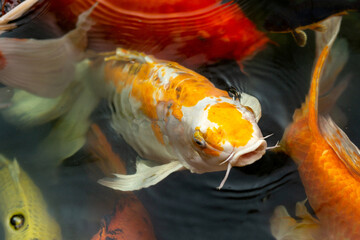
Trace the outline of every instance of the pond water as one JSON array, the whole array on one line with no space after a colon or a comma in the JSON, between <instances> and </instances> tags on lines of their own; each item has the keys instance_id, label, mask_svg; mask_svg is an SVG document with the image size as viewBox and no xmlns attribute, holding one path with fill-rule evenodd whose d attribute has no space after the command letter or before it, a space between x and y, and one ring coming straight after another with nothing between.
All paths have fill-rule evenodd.
<instances>
[{"instance_id":1,"label":"pond water","mask_svg":"<svg viewBox=\"0 0 360 240\"><path fill-rule=\"evenodd\" d=\"M227 181L221 190L216 189L225 175L224 171L199 174L194 174L187 170L175 172L157 184L134 192L148 213L157 240L210 239L274 239L270 230L270 219L278 205L284 205L293 217L296 203L307 198L295 162L284 153L268 150L262 158L249 166L233 168ZM270 40L252 57L239 60L227 57L210 59L210 54L205 56L194 48L194 56L190 56L193 49L187 49L188 53L181 55L179 48L173 53L163 49L172 47L173 42L166 38L166 30L155 39L134 39L134 45L123 43L131 40L129 36L122 42L124 36L118 33L118 42L112 41L107 30L100 44L89 41L95 49L107 42L112 42L104 48L114 50L113 46L142 47L134 50L144 51L156 55L159 48L159 58L178 61L209 79L218 88L227 90L231 87L254 96L259 100L262 110L259 126L264 136L273 134L266 139L268 146L275 146L281 138L286 128L292 121L293 112L304 102L309 88L315 55L315 33L307 29L307 44L300 48L289 33L270 33L261 28L267 8L262 9L263 1L241 1L236 3L255 24ZM47 205L47 211L60 226L62 239L75 240L92 239L101 227L102 219L110 216L121 199L127 198L125 194L98 184L97 180L103 177L104 173L99 165L100 159L91 153L91 145L87 144L74 154L60 161L56 142L42 147L43 141L56 126L55 120L33 126L17 125L1 116L0 121L0 153L11 160L16 158L22 168L39 188ZM356 146L360 146L360 131L358 127L360 115L357 105L359 101L359 81L360 41L358 33L360 16L356 11L344 16L338 38L347 39L350 56L337 81L349 77L349 84L332 109L331 116L346 133ZM70 9L44 6L41 0L39 6L35 5L30 15L22 18L18 28L2 34L4 38L18 38L55 39L74 27L74 21L60 18L71 18ZM105 102L100 102L89 118L92 123L98 125L108 140L114 152L120 156L126 164L128 173L134 173L137 153L122 137L117 135L109 125L110 111ZM159 34L154 26L155 32L151 33L151 29L134 29L145 34ZM0 229L0 239L6 239L4 229ZM133 4L135 10L138 4L146 4L136 0ZM216 21L216 17L211 15L209 25ZM129 28L136 28L132 23L133 19L129 18ZM186 42L191 36L191 31L188 36L179 39ZM77 0L87 6L92 2ZM150 2L146 13L152 11ZM139 14L139 21L147 16ZM154 20L151 24L162 25ZM123 227L128 220L124 217ZM124 18L121 24L127 24ZM20 72L23 66L17 66ZM140 231L134 227L133 232ZM202 1L194 1L200 5ZM272 1L274 6L279 3ZM145 237L136 239L151 239ZM113 238L132 240L128 238ZM188 4L186 0L182 4Z\"/></svg>"}]
</instances>

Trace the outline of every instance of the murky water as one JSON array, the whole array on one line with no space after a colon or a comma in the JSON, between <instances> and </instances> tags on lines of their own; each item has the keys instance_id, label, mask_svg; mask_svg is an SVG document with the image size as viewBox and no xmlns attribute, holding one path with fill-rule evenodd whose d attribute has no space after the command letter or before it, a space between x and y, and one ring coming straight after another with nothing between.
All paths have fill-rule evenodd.
<instances>
[{"instance_id":1,"label":"murky water","mask_svg":"<svg viewBox=\"0 0 360 240\"><path fill-rule=\"evenodd\" d=\"M220 191L216 189L224 176L224 172L200 174L192 174L188 171L175 172L155 186L134 192L149 213L157 240L208 239L273 239L270 231L269 220L276 206L283 205L293 214L296 202L304 200L306 196L294 162L285 154L268 151L262 159L249 166L241 168L233 168L225 185ZM5 155L10 159L16 158L22 167L40 188L47 203L49 212L60 225L63 239L74 240L91 239L99 230L102 218L111 214L117 201L123 197L123 193L99 185L96 181L103 175L97 164L99 160L94 158L85 148L54 167L54 161L58 161L52 154L52 149L39 149L38 146L54 126L55 122L28 128L16 126L0 118L0 153ZM218 88L226 90L232 87L257 97L262 105L262 117L259 124L264 136L274 134L266 140L269 146L275 145L280 139L285 129L291 121L294 110L299 107L304 100L308 90L315 52L314 33L308 31L308 44L302 48L298 47L290 34L271 34L272 41L252 59L243 62L241 70L235 60L224 60L196 67L196 71L209 78ZM357 31L360 27L358 21L360 17L358 13L352 12L349 16L345 16L340 36L349 40L350 58L339 78L351 77L350 85L339 99L333 117L356 145L360 146L360 131L358 127L360 116L357 104L359 100L359 74L360 47ZM92 121L98 124L110 140L114 150L128 163L128 172L134 172L134 164L137 154L121 137L115 136L108 126L108 109L100 105L92 115ZM49 25L43 22L44 15L2 36L6 37L24 37L47 38L59 36L62 30L47 31ZM250 3L245 9L255 16L259 6L252 11ZM2 231L0 239L6 239Z\"/></svg>"}]
</instances>

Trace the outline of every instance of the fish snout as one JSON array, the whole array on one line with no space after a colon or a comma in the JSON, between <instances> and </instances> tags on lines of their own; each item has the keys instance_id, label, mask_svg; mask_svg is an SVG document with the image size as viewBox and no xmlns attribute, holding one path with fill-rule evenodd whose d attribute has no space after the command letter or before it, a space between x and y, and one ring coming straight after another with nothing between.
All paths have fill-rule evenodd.
<instances>
[{"instance_id":1,"label":"fish snout","mask_svg":"<svg viewBox=\"0 0 360 240\"><path fill-rule=\"evenodd\" d=\"M230 162L232 166L239 167L249 165L260 159L265 153L266 152L267 144L265 140L261 139L259 139L259 140L249 146L246 147L235 153L232 160Z\"/></svg>"}]
</instances>

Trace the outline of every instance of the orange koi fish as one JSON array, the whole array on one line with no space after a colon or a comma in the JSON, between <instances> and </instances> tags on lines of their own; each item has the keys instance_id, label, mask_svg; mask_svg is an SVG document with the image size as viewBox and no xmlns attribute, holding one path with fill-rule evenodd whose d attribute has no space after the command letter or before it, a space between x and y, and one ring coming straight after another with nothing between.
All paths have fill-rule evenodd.
<instances>
[{"instance_id":1,"label":"orange koi fish","mask_svg":"<svg viewBox=\"0 0 360 240\"><path fill-rule=\"evenodd\" d=\"M278 206L271 220L271 230L276 239L349 239L353 240L360 239L360 195L359 166L360 154L359 150L329 116L319 116L318 111L319 80L326 71L325 60L338 61L333 56L326 58L340 28L341 17L334 17L327 20L328 31L322 35L318 33L320 41L325 43L315 67L308 98L301 108L294 113L294 121L285 132L281 145L284 150L291 156L298 165L299 173L304 186L309 203L316 214L317 219L308 212L304 202L298 203L296 209L296 216L302 220L297 221L289 216L284 206ZM342 55L346 53L341 50Z\"/></svg>"},{"instance_id":2,"label":"orange koi fish","mask_svg":"<svg viewBox=\"0 0 360 240\"><path fill-rule=\"evenodd\" d=\"M93 236L91 240L110 240L108 239L117 240L155 240L156 238L153 231L150 219L146 211L139 200L132 194L126 194L130 195L120 200L115 208L113 213L109 216L104 217L102 221L100 230Z\"/></svg>"},{"instance_id":3,"label":"orange koi fish","mask_svg":"<svg viewBox=\"0 0 360 240\"><path fill-rule=\"evenodd\" d=\"M110 239L117 240L154 240L156 239L154 234L152 224L149 215L139 199L132 192L121 192L120 199L117 201L112 214L104 217L99 230L92 238L92 240L106 240ZM121 159L119 155L114 152L110 143L98 125L92 123L91 129L88 133L88 138L89 150L100 159L97 163L97 167L105 174L108 174L114 171L121 173L126 173L125 167L126 163Z\"/></svg>"},{"instance_id":4,"label":"orange koi fish","mask_svg":"<svg viewBox=\"0 0 360 240\"><path fill-rule=\"evenodd\" d=\"M263 49L269 40L266 35L258 31L255 26L244 14L236 2L232 1L225 3L219 0L206 0L188 1L178 0L164 1L156 0L152 1L136 0L101 0L91 16L96 24L89 33L89 47L94 50L103 51L110 51L116 47L120 47L150 54L162 59L170 60L191 67L209 62L213 62L223 59L229 59L242 60L252 56L259 50ZM66 25L79 14L90 8L97 1L93 0L54 0L52 4L53 12L58 15L60 25L66 17Z\"/></svg>"}]
</instances>

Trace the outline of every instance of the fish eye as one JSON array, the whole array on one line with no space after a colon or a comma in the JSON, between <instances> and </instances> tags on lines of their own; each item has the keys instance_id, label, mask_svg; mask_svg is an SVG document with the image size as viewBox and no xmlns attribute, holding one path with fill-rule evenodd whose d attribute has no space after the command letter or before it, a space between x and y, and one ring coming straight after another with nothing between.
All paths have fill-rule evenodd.
<instances>
[{"instance_id":1,"label":"fish eye","mask_svg":"<svg viewBox=\"0 0 360 240\"><path fill-rule=\"evenodd\" d=\"M197 130L194 132L193 139L194 141L199 147L204 148L206 147L206 143L199 130Z\"/></svg>"},{"instance_id":2,"label":"fish eye","mask_svg":"<svg viewBox=\"0 0 360 240\"><path fill-rule=\"evenodd\" d=\"M17 215L13 215L10 219L10 223L15 230L18 230L24 226L25 218L22 214L15 214Z\"/></svg>"},{"instance_id":3,"label":"fish eye","mask_svg":"<svg viewBox=\"0 0 360 240\"><path fill-rule=\"evenodd\" d=\"M202 139L194 137L194 142L199 146L203 148L206 147L206 143L204 139Z\"/></svg>"}]
</instances>

